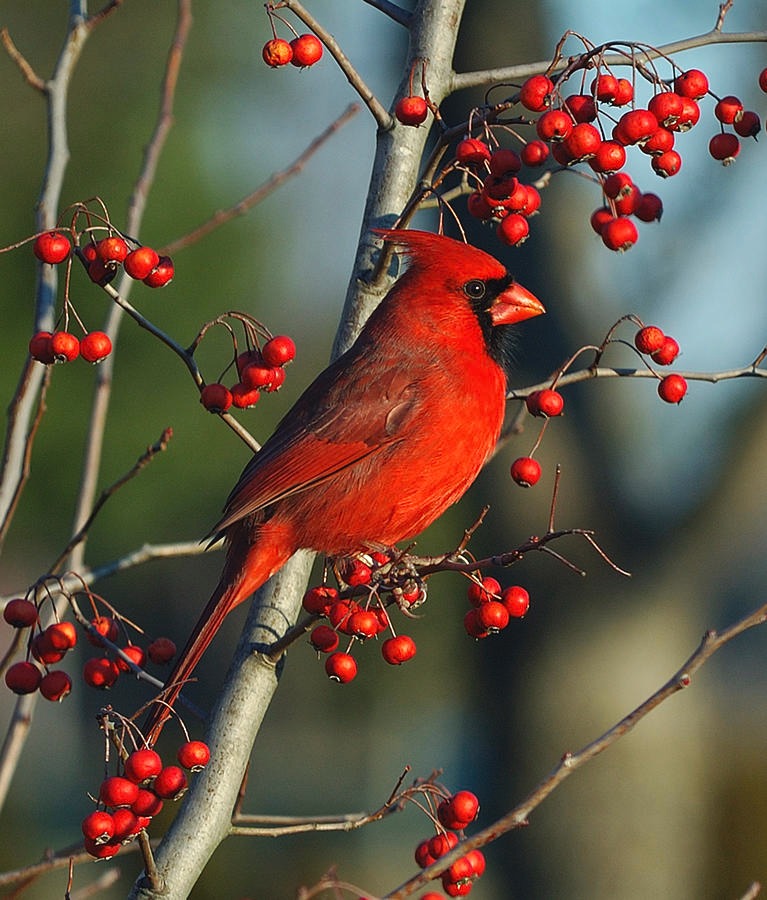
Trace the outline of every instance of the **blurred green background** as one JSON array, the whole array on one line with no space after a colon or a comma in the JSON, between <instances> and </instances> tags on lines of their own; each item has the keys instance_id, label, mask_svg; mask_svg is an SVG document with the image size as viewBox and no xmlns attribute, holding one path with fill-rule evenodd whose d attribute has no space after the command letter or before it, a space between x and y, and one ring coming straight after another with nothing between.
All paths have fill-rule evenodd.
<instances>
[{"instance_id":1,"label":"blurred green background","mask_svg":"<svg viewBox=\"0 0 767 900\"><path fill-rule=\"evenodd\" d=\"M255 749L264 780L249 785L246 811L306 815L376 808L408 764L416 776L441 767L449 787L473 789L483 801L479 825L487 824L524 796L566 752L589 742L656 689L688 656L706 628L724 626L762 601L765 576L764 446L767 410L761 382L694 383L680 408L662 405L650 380L585 383L566 391L566 416L550 425L539 454L546 475L535 490L523 492L508 480L508 464L531 448L537 428L531 426L492 462L469 495L418 543L426 551L450 547L487 501L493 507L472 548L479 555L511 547L545 528L555 463L563 466L558 525L595 528L603 548L634 577L623 580L574 538L556 547L589 572L583 580L546 556L527 559L502 579L527 585L533 600L530 615L495 639L474 644L463 634L464 586L459 578L435 578L423 620L412 625L419 655L403 669L390 670L373 646L360 649L361 675L345 689L329 684L309 648L296 646ZM765 634L754 631L723 650L684 694L674 698L601 758L571 778L531 818L530 826L487 847L488 872L472 893L478 898L715 898L740 896L753 880L767 879ZM579 345L599 341L614 320L630 311L659 324L683 345L679 368L708 372L742 366L755 357L767 338L763 143L748 146L728 170L707 159L706 145L716 126L708 103L701 126L683 138L684 169L665 183L637 163L630 169L642 188L662 194L666 209L662 225L642 227L639 245L625 256L607 253L587 225L597 188L574 176L556 179L524 247L511 252L476 228L471 237L501 257L546 304L549 315L522 326L515 385L540 382ZM241 417L262 438L327 359L353 259L374 145L373 123L363 112L312 159L301 174L248 215L177 255L175 282L160 293L137 287L131 300L184 345L203 322L228 309L243 309L296 340L299 352L283 390ZM200 1L182 69L174 123L141 232L145 242L161 246L240 198L286 164L354 98L329 58L310 71L268 71L259 55L270 29L260 5ZM168 450L106 507L90 537L87 558L95 566L144 544L197 539L212 525L249 452L217 419L203 412L186 371L166 349L126 320L121 333L101 484L111 484L169 424L175 435ZM69 104L71 152L62 205L99 194L119 224L153 124L176 4L133 0L96 29L77 68ZM64 706L41 704L0 827L0 869L16 868L79 838L79 823L101 778L102 742L93 717L104 698L78 685ZM335 865L340 876L376 895L413 874L412 850L430 827L413 809L355 833L272 840L233 838L219 849L193 898L287 898ZM471 2L459 38L459 71L546 58L566 27L597 41L618 38L658 43L709 30L716 17L716 3L674 7L652 0L626 8L603 2ZM45 570L69 536L91 394L92 371L81 362L57 369L32 461L32 476L5 549L0 592L18 592ZM45 155L44 104L0 53L0 245L30 234ZM97 585L112 603L156 633L182 639L218 574L220 555L146 565ZM315 0L310 8L337 38L386 105L399 79L405 43L402 31L366 5ZM5 336L0 388L8 399L15 388L31 328L35 271L30 250L0 256L0 306ZM67 5L46 0L2 1L0 19L40 75L49 74L63 38ZM767 63L763 44L695 50L679 61L706 69L717 94L737 93L748 107L767 113L755 76ZM233 615L199 670L201 703L213 697L244 614ZM138 869L135 856L77 869L76 890L116 866L122 879L98 896L123 897ZM105 297L76 272L71 297L90 328L101 326ZM767 29L764 6L744 1L727 16L728 31ZM24 898L63 897L66 875L61 871L30 886ZM213 337L199 359L208 379L218 375L226 344ZM461 120L482 93L454 97L443 109L447 121ZM106 700L130 711L140 694L123 682ZM633 365L633 356L614 351L605 363ZM67 667L74 673L88 652L80 648ZM2 693L2 722L10 716L12 700Z\"/></svg>"}]
</instances>

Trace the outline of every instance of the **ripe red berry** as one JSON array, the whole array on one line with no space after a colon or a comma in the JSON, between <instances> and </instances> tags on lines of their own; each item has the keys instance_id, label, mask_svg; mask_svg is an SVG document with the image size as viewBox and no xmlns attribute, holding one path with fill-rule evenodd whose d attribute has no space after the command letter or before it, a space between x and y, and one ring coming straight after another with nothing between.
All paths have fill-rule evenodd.
<instances>
[{"instance_id":1,"label":"ripe red berry","mask_svg":"<svg viewBox=\"0 0 767 900\"><path fill-rule=\"evenodd\" d=\"M648 109L655 117L659 125L665 127L675 124L683 113L684 109L683 98L675 92L671 91L662 91L652 97L648 104Z\"/></svg>"},{"instance_id":2,"label":"ripe red berry","mask_svg":"<svg viewBox=\"0 0 767 900\"><path fill-rule=\"evenodd\" d=\"M428 106L424 98L414 95L404 97L399 100L395 107L395 116L403 125L414 126L418 126L426 120L428 113Z\"/></svg>"},{"instance_id":3,"label":"ripe red berry","mask_svg":"<svg viewBox=\"0 0 767 900\"><path fill-rule=\"evenodd\" d=\"M737 134L742 137L755 137L761 130L761 120L758 114L754 111L746 110L742 114L734 123L734 129Z\"/></svg>"},{"instance_id":4,"label":"ripe red berry","mask_svg":"<svg viewBox=\"0 0 767 900\"><path fill-rule=\"evenodd\" d=\"M517 173L521 170L522 162L520 155L511 149L505 148L500 148L493 151L489 160L489 169L491 175L500 176L512 175Z\"/></svg>"},{"instance_id":5,"label":"ripe red berry","mask_svg":"<svg viewBox=\"0 0 767 900\"><path fill-rule=\"evenodd\" d=\"M492 600L482 604L477 609L477 616L479 623L486 632L490 633L495 633L507 627L509 623L509 612L500 601Z\"/></svg>"},{"instance_id":6,"label":"ripe red berry","mask_svg":"<svg viewBox=\"0 0 767 900\"><path fill-rule=\"evenodd\" d=\"M659 126L658 120L649 109L639 108L624 113L613 130L613 138L622 144L629 145L640 144L649 139L657 130Z\"/></svg>"},{"instance_id":7,"label":"ripe red berry","mask_svg":"<svg viewBox=\"0 0 767 900\"><path fill-rule=\"evenodd\" d=\"M626 152L622 144L615 141L609 140L607 141L602 141L598 147L594 156L589 160L589 164L593 171L604 174L608 174L616 172L624 166L626 162Z\"/></svg>"},{"instance_id":8,"label":"ripe red berry","mask_svg":"<svg viewBox=\"0 0 767 900\"><path fill-rule=\"evenodd\" d=\"M674 89L678 94L691 99L696 100L704 96L708 91L709 84L707 76L701 71L697 69L690 69L677 76L674 82Z\"/></svg>"},{"instance_id":9,"label":"ripe red berry","mask_svg":"<svg viewBox=\"0 0 767 900\"><path fill-rule=\"evenodd\" d=\"M401 634L385 640L381 648L382 655L385 661L391 665L399 665L413 658L416 653L416 645L412 638L406 635Z\"/></svg>"},{"instance_id":10,"label":"ripe red berry","mask_svg":"<svg viewBox=\"0 0 767 900\"><path fill-rule=\"evenodd\" d=\"M84 818L81 824L82 832L85 838L98 844L102 844L110 840L114 834L114 821L111 814L102 810L96 810Z\"/></svg>"},{"instance_id":11,"label":"ripe red berry","mask_svg":"<svg viewBox=\"0 0 767 900\"><path fill-rule=\"evenodd\" d=\"M486 866L486 861L484 856L480 850L476 849L469 851L466 855L466 857L469 861L473 869L475 878L481 877L485 870Z\"/></svg>"},{"instance_id":12,"label":"ripe red berry","mask_svg":"<svg viewBox=\"0 0 767 900\"><path fill-rule=\"evenodd\" d=\"M180 765L184 768L194 772L200 771L205 768L210 760L210 750L208 746L205 742L196 740L186 742L180 746L177 752L177 758Z\"/></svg>"},{"instance_id":13,"label":"ripe red berry","mask_svg":"<svg viewBox=\"0 0 767 900\"><path fill-rule=\"evenodd\" d=\"M159 264L160 258L157 252L149 246L140 246L128 254L123 261L123 265L125 272L131 277L142 282L155 268Z\"/></svg>"},{"instance_id":14,"label":"ripe red berry","mask_svg":"<svg viewBox=\"0 0 767 900\"><path fill-rule=\"evenodd\" d=\"M452 850L458 843L458 836L452 831L448 831L443 833L439 833L433 836L429 841L429 852L435 860L443 856Z\"/></svg>"},{"instance_id":15,"label":"ripe red berry","mask_svg":"<svg viewBox=\"0 0 767 900\"><path fill-rule=\"evenodd\" d=\"M613 213L609 208L605 206L595 209L590 218L590 223L592 228L598 235L601 234L602 229L606 223L610 221L614 218Z\"/></svg>"},{"instance_id":16,"label":"ripe red berry","mask_svg":"<svg viewBox=\"0 0 767 900\"><path fill-rule=\"evenodd\" d=\"M126 843L142 829L138 818L130 808L122 807L114 810L113 815L115 829L112 842Z\"/></svg>"},{"instance_id":17,"label":"ripe red berry","mask_svg":"<svg viewBox=\"0 0 767 900\"><path fill-rule=\"evenodd\" d=\"M47 365L54 362L54 355L52 347L52 333L47 331L41 331L32 336L29 342L29 352L33 359Z\"/></svg>"},{"instance_id":18,"label":"ripe red berry","mask_svg":"<svg viewBox=\"0 0 767 900\"><path fill-rule=\"evenodd\" d=\"M664 366L669 365L675 360L678 355L680 350L679 345L675 339L669 336L665 335L661 347L651 353L651 358L656 364Z\"/></svg>"},{"instance_id":19,"label":"ripe red berry","mask_svg":"<svg viewBox=\"0 0 767 900\"><path fill-rule=\"evenodd\" d=\"M528 411L533 415L537 416L554 417L561 415L564 405L564 401L561 395L556 390L550 389L543 389L545 390L535 391L526 398L526 403Z\"/></svg>"},{"instance_id":20,"label":"ripe red berry","mask_svg":"<svg viewBox=\"0 0 767 900\"><path fill-rule=\"evenodd\" d=\"M161 811L164 805L162 800L150 789L140 787L136 801L131 805L130 810L138 817L152 817L158 815Z\"/></svg>"},{"instance_id":21,"label":"ripe red berry","mask_svg":"<svg viewBox=\"0 0 767 900\"><path fill-rule=\"evenodd\" d=\"M90 686L99 689L105 690L111 688L119 677L120 671L115 663L111 660L105 657L87 659L83 669L83 680Z\"/></svg>"},{"instance_id":22,"label":"ripe red berry","mask_svg":"<svg viewBox=\"0 0 767 900\"><path fill-rule=\"evenodd\" d=\"M740 151L740 141L736 135L728 132L723 132L713 136L709 143L709 152L712 157L726 165L732 164Z\"/></svg>"},{"instance_id":23,"label":"ripe red berry","mask_svg":"<svg viewBox=\"0 0 767 900\"><path fill-rule=\"evenodd\" d=\"M350 586L357 586L370 583L372 575L372 569L367 563L360 559L356 558L347 561L346 565L342 566L342 575L345 582Z\"/></svg>"},{"instance_id":24,"label":"ripe red berry","mask_svg":"<svg viewBox=\"0 0 767 900\"><path fill-rule=\"evenodd\" d=\"M759 86L762 91L767 93L767 67L760 72L758 79Z\"/></svg>"},{"instance_id":25,"label":"ripe red berry","mask_svg":"<svg viewBox=\"0 0 767 900\"><path fill-rule=\"evenodd\" d=\"M306 612L314 614L327 615L331 606L338 600L338 591L333 587L326 585L309 588L304 595L302 602L303 607Z\"/></svg>"},{"instance_id":26,"label":"ripe red berry","mask_svg":"<svg viewBox=\"0 0 767 900\"><path fill-rule=\"evenodd\" d=\"M471 884L471 880L474 874L472 865L465 855L454 862L446 871L442 876L443 886L446 890L449 896L464 896L466 892L461 891L451 892L451 887L459 887L465 883Z\"/></svg>"},{"instance_id":27,"label":"ripe red berry","mask_svg":"<svg viewBox=\"0 0 767 900\"><path fill-rule=\"evenodd\" d=\"M486 576L481 579L481 583L474 581L471 582L467 590L467 596L470 604L475 608L499 597L501 592L501 585L496 579L490 576Z\"/></svg>"},{"instance_id":28,"label":"ripe red berry","mask_svg":"<svg viewBox=\"0 0 767 900\"><path fill-rule=\"evenodd\" d=\"M650 354L660 349L663 345L665 336L662 330L655 326L645 326L638 330L635 336L634 341L635 346L640 353L646 354Z\"/></svg>"},{"instance_id":29,"label":"ripe red berry","mask_svg":"<svg viewBox=\"0 0 767 900\"><path fill-rule=\"evenodd\" d=\"M50 639L50 635L45 631L35 635L30 644L30 651L34 659L46 665L56 663L62 660L66 654L67 649L58 649L53 646Z\"/></svg>"},{"instance_id":30,"label":"ripe red berry","mask_svg":"<svg viewBox=\"0 0 767 900\"><path fill-rule=\"evenodd\" d=\"M550 104L550 96L554 88L553 82L545 75L538 74L532 76L525 81L520 89L519 98L523 106L534 112L541 112L547 108Z\"/></svg>"},{"instance_id":31,"label":"ripe red berry","mask_svg":"<svg viewBox=\"0 0 767 900\"><path fill-rule=\"evenodd\" d=\"M714 114L717 119L724 124L733 124L739 118L743 111L743 105L740 99L735 96L729 95L718 100L714 108Z\"/></svg>"},{"instance_id":32,"label":"ripe red berry","mask_svg":"<svg viewBox=\"0 0 767 900\"><path fill-rule=\"evenodd\" d=\"M98 636L101 635L114 643L119 635L119 627L117 621L113 618L109 616L96 616L90 623L92 630L88 632L87 640L93 645L100 647L104 645Z\"/></svg>"},{"instance_id":33,"label":"ripe red berry","mask_svg":"<svg viewBox=\"0 0 767 900\"><path fill-rule=\"evenodd\" d=\"M5 673L5 682L7 687L13 692L20 695L34 693L40 685L42 678L42 674L38 668L32 663L28 661L20 661L10 666Z\"/></svg>"},{"instance_id":34,"label":"ripe red berry","mask_svg":"<svg viewBox=\"0 0 767 900\"><path fill-rule=\"evenodd\" d=\"M618 78L615 93L615 98L612 104L617 107L625 106L633 100L634 94L634 89L631 81L625 78Z\"/></svg>"},{"instance_id":35,"label":"ripe red berry","mask_svg":"<svg viewBox=\"0 0 767 900\"><path fill-rule=\"evenodd\" d=\"M200 395L200 401L204 408L210 412L216 414L220 414L225 412L232 406L232 395L228 388L224 385L217 382L206 384L202 389Z\"/></svg>"},{"instance_id":36,"label":"ripe red berry","mask_svg":"<svg viewBox=\"0 0 767 900\"><path fill-rule=\"evenodd\" d=\"M121 648L122 652L130 659L132 663L140 668L144 666L146 659L146 653L139 645L131 644ZM117 666L122 671L131 671L129 664L123 659L119 657L115 660Z\"/></svg>"},{"instance_id":37,"label":"ripe red berry","mask_svg":"<svg viewBox=\"0 0 767 900\"><path fill-rule=\"evenodd\" d=\"M111 354L112 346L112 342L108 335L100 331L94 331L85 335L80 341L80 353L83 359L91 363L98 363Z\"/></svg>"},{"instance_id":38,"label":"ripe red berry","mask_svg":"<svg viewBox=\"0 0 767 900\"><path fill-rule=\"evenodd\" d=\"M473 792L466 790L460 790L450 797L442 801L438 806L437 813L439 821L447 828L451 830L463 830L466 826L476 819L479 811L479 800Z\"/></svg>"},{"instance_id":39,"label":"ripe red berry","mask_svg":"<svg viewBox=\"0 0 767 900\"><path fill-rule=\"evenodd\" d=\"M379 622L378 618L373 610L360 609L350 615L347 625L348 632L353 636L363 641L376 635L379 629Z\"/></svg>"},{"instance_id":40,"label":"ripe red berry","mask_svg":"<svg viewBox=\"0 0 767 900\"><path fill-rule=\"evenodd\" d=\"M635 217L645 222L659 221L663 213L663 204L661 198L653 193L642 194L634 210Z\"/></svg>"},{"instance_id":41,"label":"ripe red berry","mask_svg":"<svg viewBox=\"0 0 767 900\"><path fill-rule=\"evenodd\" d=\"M550 152L548 147L543 141L537 140L533 140L524 145L520 152L521 160L527 167L537 167L543 165L548 157Z\"/></svg>"},{"instance_id":42,"label":"ripe red berry","mask_svg":"<svg viewBox=\"0 0 767 900\"><path fill-rule=\"evenodd\" d=\"M683 97L683 111L677 122L668 127L670 130L684 132L689 130L696 125L700 117L700 107L694 99L687 97Z\"/></svg>"},{"instance_id":43,"label":"ripe red berry","mask_svg":"<svg viewBox=\"0 0 767 900\"><path fill-rule=\"evenodd\" d=\"M63 331L58 331L53 333L51 340L51 348L55 362L64 363L62 362L72 361L78 357L80 353L80 343L77 337L73 334Z\"/></svg>"},{"instance_id":44,"label":"ripe red berry","mask_svg":"<svg viewBox=\"0 0 767 900\"><path fill-rule=\"evenodd\" d=\"M21 598L16 598L9 601L5 606L3 612L3 618L10 625L15 628L24 628L34 625L38 619L38 613L36 605L27 599Z\"/></svg>"},{"instance_id":45,"label":"ripe red berry","mask_svg":"<svg viewBox=\"0 0 767 900\"><path fill-rule=\"evenodd\" d=\"M294 359L296 354L296 349L294 341L290 337L283 335L279 335L272 338L266 342L261 352L264 362L271 367L278 367L283 366Z\"/></svg>"},{"instance_id":46,"label":"ripe red berry","mask_svg":"<svg viewBox=\"0 0 767 900\"><path fill-rule=\"evenodd\" d=\"M574 161L582 161L595 155L602 141L601 135L597 128L588 122L579 122L561 144Z\"/></svg>"},{"instance_id":47,"label":"ripe red berry","mask_svg":"<svg viewBox=\"0 0 767 900\"><path fill-rule=\"evenodd\" d=\"M107 859L113 857L120 851L121 842L112 840L102 843L98 843L87 838L84 841L84 848L89 854L96 859Z\"/></svg>"},{"instance_id":48,"label":"ripe red berry","mask_svg":"<svg viewBox=\"0 0 767 900\"><path fill-rule=\"evenodd\" d=\"M608 249L622 252L627 250L635 244L638 238L638 232L633 222L628 218L624 216L619 216L610 220L604 224L600 233L603 242Z\"/></svg>"},{"instance_id":49,"label":"ripe red berry","mask_svg":"<svg viewBox=\"0 0 767 900\"><path fill-rule=\"evenodd\" d=\"M52 231L39 235L34 242L33 251L35 255L40 261L50 264L57 264L62 262L68 257L71 250L71 244L69 239L65 234L56 231Z\"/></svg>"},{"instance_id":50,"label":"ripe red berry","mask_svg":"<svg viewBox=\"0 0 767 900\"><path fill-rule=\"evenodd\" d=\"M143 279L143 283L152 288L160 288L165 286L171 282L175 273L174 266L172 260L169 256L160 256L157 264L147 276Z\"/></svg>"},{"instance_id":51,"label":"ripe red berry","mask_svg":"<svg viewBox=\"0 0 767 900\"><path fill-rule=\"evenodd\" d=\"M265 63L273 68L280 67L286 65L292 61L293 54L293 50L289 42L280 38L273 38L265 43L262 49L262 57Z\"/></svg>"},{"instance_id":52,"label":"ripe red berry","mask_svg":"<svg viewBox=\"0 0 767 900\"><path fill-rule=\"evenodd\" d=\"M153 778L159 774L163 767L162 759L156 751L150 748L140 748L129 754L125 760L124 765L125 777L134 783L139 784Z\"/></svg>"},{"instance_id":53,"label":"ripe red berry","mask_svg":"<svg viewBox=\"0 0 767 900\"><path fill-rule=\"evenodd\" d=\"M670 374L662 379L658 385L658 394L665 402L677 404L681 402L687 391L687 382L683 377L677 374Z\"/></svg>"},{"instance_id":54,"label":"ripe red berry","mask_svg":"<svg viewBox=\"0 0 767 900\"><path fill-rule=\"evenodd\" d=\"M510 246L517 246L524 242L529 235L529 225L527 219L519 213L511 213L502 219L497 228L497 237L504 243Z\"/></svg>"},{"instance_id":55,"label":"ripe red berry","mask_svg":"<svg viewBox=\"0 0 767 900\"><path fill-rule=\"evenodd\" d=\"M435 862L435 858L431 854L429 846L430 844L430 839L426 838L417 845L414 855L415 861L420 868L425 868Z\"/></svg>"},{"instance_id":56,"label":"ripe red berry","mask_svg":"<svg viewBox=\"0 0 767 900\"><path fill-rule=\"evenodd\" d=\"M60 622L49 625L45 630L46 638L50 646L54 649L60 651L66 651L76 646L77 640L77 632L75 626L72 622Z\"/></svg>"},{"instance_id":57,"label":"ripe red berry","mask_svg":"<svg viewBox=\"0 0 767 900\"><path fill-rule=\"evenodd\" d=\"M123 807L129 807L137 798L139 789L136 783L122 776L112 776L106 778L101 784L99 790L98 799L107 806L115 809Z\"/></svg>"},{"instance_id":58,"label":"ripe red berry","mask_svg":"<svg viewBox=\"0 0 767 900\"><path fill-rule=\"evenodd\" d=\"M466 633L471 637L478 639L483 639L487 637L489 633L480 622L478 616L478 608L470 608L465 615L463 622Z\"/></svg>"},{"instance_id":59,"label":"ripe red berry","mask_svg":"<svg viewBox=\"0 0 767 900\"><path fill-rule=\"evenodd\" d=\"M528 612L530 600L528 591L521 586L515 585L504 589L501 595L501 601L507 610L510 616L514 618L522 618Z\"/></svg>"},{"instance_id":60,"label":"ripe red berry","mask_svg":"<svg viewBox=\"0 0 767 900\"><path fill-rule=\"evenodd\" d=\"M663 127L659 127L655 133L646 141L642 144L640 148L645 154L653 156L659 155L673 149L675 141L674 134L669 128Z\"/></svg>"},{"instance_id":61,"label":"ripe red berry","mask_svg":"<svg viewBox=\"0 0 767 900\"><path fill-rule=\"evenodd\" d=\"M120 236L115 235L104 238L96 243L95 247L95 251L98 258L105 262L113 262L120 263L125 259L129 252L129 248L127 242Z\"/></svg>"},{"instance_id":62,"label":"ripe red berry","mask_svg":"<svg viewBox=\"0 0 767 900\"><path fill-rule=\"evenodd\" d=\"M563 109L552 109L543 113L538 120L536 124L536 132L539 138L547 142L554 141L562 141L570 134L574 126L572 117Z\"/></svg>"},{"instance_id":63,"label":"ripe red berry","mask_svg":"<svg viewBox=\"0 0 767 900\"><path fill-rule=\"evenodd\" d=\"M175 656L177 649L175 643L170 639L166 637L160 637L153 640L149 645L147 649L147 655L152 662L158 665L167 664Z\"/></svg>"},{"instance_id":64,"label":"ripe red berry","mask_svg":"<svg viewBox=\"0 0 767 900\"><path fill-rule=\"evenodd\" d=\"M187 789L187 779L185 774L181 768L177 766L171 765L163 768L156 777L153 783L152 788L156 795L162 799L178 800Z\"/></svg>"},{"instance_id":65,"label":"ripe red berry","mask_svg":"<svg viewBox=\"0 0 767 900\"><path fill-rule=\"evenodd\" d=\"M455 154L456 161L463 165L479 165L491 159L491 152L487 144L477 138L467 137L459 142L456 147Z\"/></svg>"},{"instance_id":66,"label":"ripe red berry","mask_svg":"<svg viewBox=\"0 0 767 900\"><path fill-rule=\"evenodd\" d=\"M564 107L572 116L577 123L589 123L594 121L597 117L598 112L597 107L592 96L585 94L575 94L567 97L564 101Z\"/></svg>"},{"instance_id":67,"label":"ripe red berry","mask_svg":"<svg viewBox=\"0 0 767 900\"><path fill-rule=\"evenodd\" d=\"M608 103L614 103L616 92L618 88L617 78L609 73L603 73L593 79L590 89L598 101Z\"/></svg>"},{"instance_id":68,"label":"ripe red berry","mask_svg":"<svg viewBox=\"0 0 767 900\"><path fill-rule=\"evenodd\" d=\"M232 404L235 408L242 409L251 408L256 405L260 398L260 391L256 389L252 389L240 382L232 386L230 390L232 397Z\"/></svg>"},{"instance_id":69,"label":"ripe red berry","mask_svg":"<svg viewBox=\"0 0 767 900\"><path fill-rule=\"evenodd\" d=\"M674 150L669 150L657 156L654 156L651 161L651 166L658 175L665 178L677 174L681 167L682 162L680 154Z\"/></svg>"},{"instance_id":70,"label":"ripe red berry","mask_svg":"<svg viewBox=\"0 0 767 900\"><path fill-rule=\"evenodd\" d=\"M322 57L323 51L323 46L320 40L312 33L305 33L293 39L290 43L292 53L291 64L298 67L308 67L314 65Z\"/></svg>"},{"instance_id":71,"label":"ripe red berry","mask_svg":"<svg viewBox=\"0 0 767 900\"><path fill-rule=\"evenodd\" d=\"M530 457L520 457L513 462L511 468L511 478L519 485L525 487L531 487L540 479L541 473L541 467L537 460Z\"/></svg>"},{"instance_id":72,"label":"ripe red berry","mask_svg":"<svg viewBox=\"0 0 767 900\"><path fill-rule=\"evenodd\" d=\"M482 221L486 221L492 217L493 213L493 209L488 203L481 191L475 191L467 196L467 209L470 215Z\"/></svg>"},{"instance_id":73,"label":"ripe red berry","mask_svg":"<svg viewBox=\"0 0 767 900\"><path fill-rule=\"evenodd\" d=\"M337 651L328 656L325 663L325 669L328 676L332 681L345 684L349 682L355 678L357 674L357 664L353 657L349 654L343 652Z\"/></svg>"}]
</instances>

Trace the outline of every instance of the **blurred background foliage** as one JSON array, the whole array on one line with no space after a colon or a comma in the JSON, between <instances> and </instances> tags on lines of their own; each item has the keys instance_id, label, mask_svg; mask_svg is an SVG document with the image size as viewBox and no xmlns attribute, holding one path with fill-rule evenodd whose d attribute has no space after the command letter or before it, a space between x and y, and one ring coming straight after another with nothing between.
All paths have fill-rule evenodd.
<instances>
[{"instance_id":1,"label":"blurred background foliage","mask_svg":"<svg viewBox=\"0 0 767 900\"><path fill-rule=\"evenodd\" d=\"M423 621L409 625L420 652L405 668L390 671L373 647L361 647L359 680L342 689L330 684L307 646L291 651L280 689L255 749L264 779L249 785L245 811L306 815L376 808L408 764L416 776L443 767L448 786L472 788L484 802L479 824L487 824L526 794L559 759L601 733L662 683L692 651L706 627L721 627L763 600L766 405L760 382L694 383L679 409L660 404L651 381L615 379L583 384L566 391L567 414L548 429L540 454L546 476L535 490L522 492L507 477L510 460L530 450L536 429L529 427L488 466L471 493L418 543L429 552L451 547L488 499L493 507L472 548L479 555L511 547L545 528L555 464L563 466L558 525L596 528L602 547L634 577L623 580L575 538L556 547L589 573L582 580L548 556L529 558L502 577L530 588L532 612L496 639L474 644L463 634L464 586L460 578L434 578ZM557 791L521 830L487 847L488 871L472 893L479 898L738 897L753 880L767 879L765 634L744 635L710 663L691 687ZM642 227L639 245L625 256L607 253L587 225L597 188L576 177L556 178L524 248L505 251L481 228L471 238L501 257L547 305L549 315L522 326L515 385L539 383L580 344L597 342L620 314L635 312L679 338L684 369L710 371L743 366L758 354L767 334L761 144L748 147L728 170L707 159L706 144L714 126L709 103L700 126L683 140L684 169L665 183L637 163L630 169L642 188L662 194L666 208L662 225ZM283 390L241 417L262 438L327 359L353 258L374 144L373 123L362 112L310 161L303 172L251 213L176 256L177 279L161 293L136 288L132 302L184 344L202 323L227 309L242 309L295 338L300 352ZM171 132L140 236L161 246L240 198L289 162L354 98L330 59L305 72L267 70L259 56L269 28L259 4L197 2ZM175 432L169 449L107 505L90 537L87 558L94 565L154 542L197 539L214 521L249 452L217 419L203 412L186 371L165 348L126 320L121 332L101 484L111 484L169 424ZM131 0L94 33L78 67L69 103L71 158L62 205L99 194L119 224L154 120L176 4ZM103 699L129 711L143 694L123 683L105 699L78 685L64 706L40 705L13 791L0 821L0 869L16 868L74 840L102 772L102 744L93 716ZM414 809L356 833L271 840L231 839L219 850L193 894L194 898L287 897L331 867L372 894L386 891L413 872L412 851L430 826ZM566 27L597 42L617 38L660 43L709 30L717 4L685 4L489 0L468 5L455 66L463 70L544 59ZM44 572L67 538L78 484L93 372L79 362L56 370L32 461L32 476L5 549L0 591L17 592ZM44 105L0 54L0 102L4 138L0 152L0 245L29 235L45 157ZM146 565L96 586L109 600L151 632L182 640L217 576L220 557L213 555ZM310 3L386 105L390 102L406 46L402 31L364 3ZM5 333L0 389L11 398L31 329L34 268L30 250L0 256L0 307ZM65 32L66 3L2 0L0 19L39 74L49 74ZM755 78L767 61L763 44L694 50L681 62L706 69L718 94L737 93L748 107L767 112ZM195 694L202 704L215 694L242 618L234 614L201 666ZM76 271L72 298L89 327L100 327L104 296ZM767 28L763 5L744 1L728 14L727 31ZM227 345L213 335L200 356L209 381L223 368ZM62 897L66 875L57 872L26 889L25 898ZM123 897L138 868L135 856L113 860L123 877L104 897ZM447 121L460 121L482 93L453 97L443 109ZM104 864L77 869L76 889L105 872ZM633 358L615 350L605 362L631 366ZM11 714L11 698L0 696L3 721ZM81 647L70 671L88 655Z\"/></svg>"}]
</instances>

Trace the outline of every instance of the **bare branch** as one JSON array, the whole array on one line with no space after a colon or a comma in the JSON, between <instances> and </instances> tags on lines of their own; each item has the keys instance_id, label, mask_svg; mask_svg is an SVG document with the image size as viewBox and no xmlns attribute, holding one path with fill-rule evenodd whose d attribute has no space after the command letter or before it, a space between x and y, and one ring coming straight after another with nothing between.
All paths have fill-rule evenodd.
<instances>
[{"instance_id":1,"label":"bare branch","mask_svg":"<svg viewBox=\"0 0 767 900\"><path fill-rule=\"evenodd\" d=\"M412 18L412 13L405 10L388 0L364 0L364 2L380 11L396 22L406 27L410 25Z\"/></svg>"},{"instance_id":2,"label":"bare branch","mask_svg":"<svg viewBox=\"0 0 767 900\"><path fill-rule=\"evenodd\" d=\"M25 81L33 88L41 93L45 93L47 89L45 80L40 77L34 70L32 66L18 49L12 39L6 26L0 29L0 42L11 60L17 65Z\"/></svg>"}]
</instances>

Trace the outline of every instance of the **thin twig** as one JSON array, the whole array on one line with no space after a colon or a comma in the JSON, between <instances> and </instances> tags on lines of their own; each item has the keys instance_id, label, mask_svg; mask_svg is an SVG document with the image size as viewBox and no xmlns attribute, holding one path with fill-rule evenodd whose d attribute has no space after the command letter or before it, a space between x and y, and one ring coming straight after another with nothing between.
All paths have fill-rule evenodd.
<instances>
[{"instance_id":1,"label":"thin twig","mask_svg":"<svg viewBox=\"0 0 767 900\"><path fill-rule=\"evenodd\" d=\"M362 0L367 4L383 13L399 24L408 28L412 20L412 13L386 0Z\"/></svg>"},{"instance_id":2,"label":"thin twig","mask_svg":"<svg viewBox=\"0 0 767 900\"><path fill-rule=\"evenodd\" d=\"M20 71L25 81L34 89L44 94L47 90L45 80L38 75L32 66L16 46L11 37L7 27L2 27L0 30L0 42L11 60L17 67Z\"/></svg>"}]
</instances>

